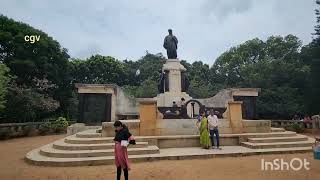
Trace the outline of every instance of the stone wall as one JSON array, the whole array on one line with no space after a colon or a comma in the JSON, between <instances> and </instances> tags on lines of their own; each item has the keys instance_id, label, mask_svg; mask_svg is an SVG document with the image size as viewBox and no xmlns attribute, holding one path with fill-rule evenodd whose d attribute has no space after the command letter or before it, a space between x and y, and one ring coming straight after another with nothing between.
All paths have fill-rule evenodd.
<instances>
[{"instance_id":1,"label":"stone wall","mask_svg":"<svg viewBox=\"0 0 320 180\"><path fill-rule=\"evenodd\" d=\"M199 131L196 125L196 119L157 119L155 129L155 136L160 136L181 135L198 135ZM243 120L243 133L263 133L271 131L271 120ZM140 120L122 120L120 121L127 125L131 133L135 136L140 136ZM219 119L219 130L220 134L232 134L232 130L229 120L225 119ZM102 136L106 136L109 137L114 136L114 131L113 122L104 122L102 125Z\"/></svg>"},{"instance_id":2,"label":"stone wall","mask_svg":"<svg viewBox=\"0 0 320 180\"><path fill-rule=\"evenodd\" d=\"M140 120L119 120L123 123L129 128L130 132L133 136L139 136L140 134ZM102 125L102 136L105 137L111 137L115 135L115 131L114 126L113 127L114 122L103 122Z\"/></svg>"},{"instance_id":3,"label":"stone wall","mask_svg":"<svg viewBox=\"0 0 320 180\"><path fill-rule=\"evenodd\" d=\"M271 132L271 121L269 120L242 120L243 124L243 133L264 133Z\"/></svg>"},{"instance_id":4,"label":"stone wall","mask_svg":"<svg viewBox=\"0 0 320 180\"><path fill-rule=\"evenodd\" d=\"M116 114L119 115L138 115L139 109L139 104L136 99L136 98L126 95L121 87L117 86L117 98L116 103L117 101Z\"/></svg>"},{"instance_id":5,"label":"stone wall","mask_svg":"<svg viewBox=\"0 0 320 180\"><path fill-rule=\"evenodd\" d=\"M79 132L91 129L98 129L101 127L99 126L87 126L83 123L77 123L73 124L67 127L67 134L68 136L71 135L75 134Z\"/></svg>"}]
</instances>

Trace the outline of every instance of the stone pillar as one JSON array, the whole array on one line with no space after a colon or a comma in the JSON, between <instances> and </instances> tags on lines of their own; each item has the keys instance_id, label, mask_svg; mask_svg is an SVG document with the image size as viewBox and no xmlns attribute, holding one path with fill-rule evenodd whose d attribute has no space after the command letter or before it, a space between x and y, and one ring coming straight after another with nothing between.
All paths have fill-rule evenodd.
<instances>
[{"instance_id":1,"label":"stone pillar","mask_svg":"<svg viewBox=\"0 0 320 180\"><path fill-rule=\"evenodd\" d=\"M229 111L228 117L230 121L230 125L233 133L243 133L242 113L242 102L240 101L229 101L228 104L228 113Z\"/></svg>"},{"instance_id":2,"label":"stone pillar","mask_svg":"<svg viewBox=\"0 0 320 180\"><path fill-rule=\"evenodd\" d=\"M157 102L154 100L143 100L139 101L140 124L140 136L150 136L155 135L156 122L157 118Z\"/></svg>"}]
</instances>

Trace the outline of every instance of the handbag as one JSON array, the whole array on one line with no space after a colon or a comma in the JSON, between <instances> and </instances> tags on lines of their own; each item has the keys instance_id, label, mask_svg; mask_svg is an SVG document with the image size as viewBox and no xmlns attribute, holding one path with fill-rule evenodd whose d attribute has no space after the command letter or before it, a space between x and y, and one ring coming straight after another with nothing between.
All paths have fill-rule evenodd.
<instances>
[{"instance_id":1,"label":"handbag","mask_svg":"<svg viewBox=\"0 0 320 180\"><path fill-rule=\"evenodd\" d=\"M121 140L121 146L123 147L127 147L129 144L130 143L126 140Z\"/></svg>"}]
</instances>

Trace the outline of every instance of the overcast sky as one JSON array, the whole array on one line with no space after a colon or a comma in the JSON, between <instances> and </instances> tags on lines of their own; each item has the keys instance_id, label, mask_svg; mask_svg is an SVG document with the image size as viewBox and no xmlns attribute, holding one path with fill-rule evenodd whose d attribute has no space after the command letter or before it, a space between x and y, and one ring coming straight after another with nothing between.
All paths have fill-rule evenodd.
<instances>
[{"instance_id":1,"label":"overcast sky","mask_svg":"<svg viewBox=\"0 0 320 180\"><path fill-rule=\"evenodd\" d=\"M64 47L68 49L71 57L86 58L94 54L109 55L119 59L127 59L136 60L145 54L146 50L151 53L166 53L162 46L168 28L172 28L179 41L178 48L178 58L192 62L196 60L201 60L211 65L219 55L230 48L250 39L257 37L263 40L272 35L283 35L292 34L297 36L306 44L311 41L315 19L314 10L316 6L314 0L175 0L90 0L0 0L0 13L16 20L24 22L47 33L59 42Z\"/></svg>"}]
</instances>

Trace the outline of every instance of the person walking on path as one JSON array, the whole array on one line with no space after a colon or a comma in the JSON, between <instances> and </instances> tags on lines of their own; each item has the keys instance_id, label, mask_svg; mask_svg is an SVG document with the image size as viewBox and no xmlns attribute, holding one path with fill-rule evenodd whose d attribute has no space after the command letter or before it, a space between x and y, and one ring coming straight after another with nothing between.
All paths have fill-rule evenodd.
<instances>
[{"instance_id":1,"label":"person walking on path","mask_svg":"<svg viewBox=\"0 0 320 180\"><path fill-rule=\"evenodd\" d=\"M128 180L128 170L130 170L130 166L128 158L127 146L130 144L136 144L134 138L127 127L120 121L118 120L114 122L115 131L116 133L114 138L115 146L114 152L115 156L115 164L117 168L117 180L120 180L122 169L124 173L125 180Z\"/></svg>"},{"instance_id":2,"label":"person walking on path","mask_svg":"<svg viewBox=\"0 0 320 180\"><path fill-rule=\"evenodd\" d=\"M214 113L212 109L210 112L210 115L208 117L208 121L210 133L212 145L212 148L215 149L214 136L215 136L216 141L217 149L221 150L219 142L219 133L218 129L219 121L217 115L217 113Z\"/></svg>"},{"instance_id":3,"label":"person walking on path","mask_svg":"<svg viewBox=\"0 0 320 180\"><path fill-rule=\"evenodd\" d=\"M203 112L201 113L202 117L200 124L200 143L203 148L208 149L209 149L211 143L210 141L208 125L208 120L205 115L205 112Z\"/></svg>"}]
</instances>

